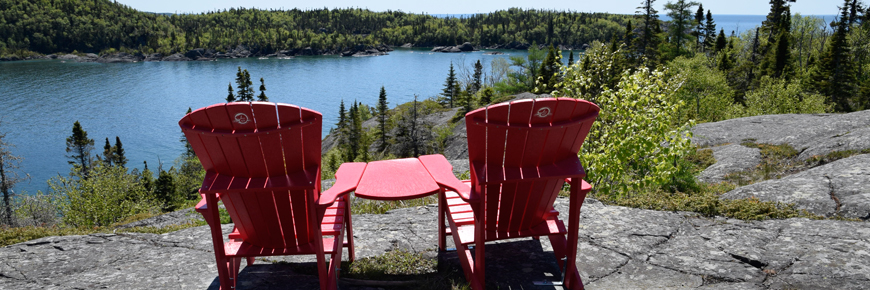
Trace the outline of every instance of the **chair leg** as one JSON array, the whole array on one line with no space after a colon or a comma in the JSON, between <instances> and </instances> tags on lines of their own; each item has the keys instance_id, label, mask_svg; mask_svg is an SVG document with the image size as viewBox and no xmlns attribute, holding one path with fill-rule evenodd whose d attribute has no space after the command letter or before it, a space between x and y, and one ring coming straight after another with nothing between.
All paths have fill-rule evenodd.
<instances>
[{"instance_id":1,"label":"chair leg","mask_svg":"<svg viewBox=\"0 0 870 290\"><path fill-rule=\"evenodd\" d=\"M351 208L350 203L347 197L343 197L345 200L344 205L345 203L345 214L344 218L346 222L345 228L347 241L348 241L348 247L349 261L352 262L355 260L354 241L352 223L352 219ZM335 239L341 239L340 236ZM339 244L340 247L343 244Z\"/></svg>"},{"instance_id":2,"label":"chair leg","mask_svg":"<svg viewBox=\"0 0 870 290\"><path fill-rule=\"evenodd\" d=\"M445 217L447 213L446 202L445 190L443 188L439 191L438 200L438 243L439 251L446 251L446 236Z\"/></svg>"},{"instance_id":3,"label":"chair leg","mask_svg":"<svg viewBox=\"0 0 870 290\"><path fill-rule=\"evenodd\" d=\"M255 257L248 257L246 258L247 266L253 265L255 262Z\"/></svg>"},{"instance_id":4,"label":"chair leg","mask_svg":"<svg viewBox=\"0 0 870 290\"><path fill-rule=\"evenodd\" d=\"M234 289L235 287L234 278L233 280L230 273L231 271L230 266L230 262L227 258L221 257L216 257L216 262L218 270L218 276L220 285L220 289L228 290L229 289Z\"/></svg>"}]
</instances>

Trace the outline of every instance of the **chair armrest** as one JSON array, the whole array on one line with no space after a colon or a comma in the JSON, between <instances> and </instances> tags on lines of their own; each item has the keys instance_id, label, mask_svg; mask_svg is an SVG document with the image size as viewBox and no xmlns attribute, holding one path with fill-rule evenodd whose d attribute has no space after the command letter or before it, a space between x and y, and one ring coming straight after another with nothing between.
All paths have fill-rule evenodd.
<instances>
[{"instance_id":1,"label":"chair armrest","mask_svg":"<svg viewBox=\"0 0 870 290\"><path fill-rule=\"evenodd\" d=\"M455 175L453 175L452 166L443 155L438 154L419 156L418 158L438 185L438 186L457 192L462 199L468 202L474 202L478 201L477 195L473 194L469 186L457 179Z\"/></svg>"},{"instance_id":2,"label":"chair armrest","mask_svg":"<svg viewBox=\"0 0 870 290\"><path fill-rule=\"evenodd\" d=\"M342 164L335 174L336 180L335 184L327 190L321 193L318 203L319 206L327 206L332 204L338 198L356 189L367 164L365 163L358 162L356 163L346 163Z\"/></svg>"},{"instance_id":3,"label":"chair armrest","mask_svg":"<svg viewBox=\"0 0 870 290\"><path fill-rule=\"evenodd\" d=\"M194 209L198 212L202 213L203 212L207 212L208 210L206 197L204 193L200 193L201 199L195 206ZM220 201L220 194L216 195L218 201Z\"/></svg>"},{"instance_id":4,"label":"chair armrest","mask_svg":"<svg viewBox=\"0 0 870 290\"><path fill-rule=\"evenodd\" d=\"M579 191L588 191L592 189L592 188L591 184L587 183L585 180L581 179L581 187ZM565 182L570 184L572 180L572 178L565 178Z\"/></svg>"}]
</instances>

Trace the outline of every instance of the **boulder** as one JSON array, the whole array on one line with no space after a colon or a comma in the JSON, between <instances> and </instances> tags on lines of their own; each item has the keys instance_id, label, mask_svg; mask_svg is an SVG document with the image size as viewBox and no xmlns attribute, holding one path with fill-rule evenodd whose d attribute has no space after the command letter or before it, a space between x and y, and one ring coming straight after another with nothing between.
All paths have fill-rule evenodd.
<instances>
[{"instance_id":1,"label":"boulder","mask_svg":"<svg viewBox=\"0 0 870 290\"><path fill-rule=\"evenodd\" d=\"M403 48L410 48L414 47L414 45L410 43L406 43L401 46Z\"/></svg>"},{"instance_id":2,"label":"boulder","mask_svg":"<svg viewBox=\"0 0 870 290\"><path fill-rule=\"evenodd\" d=\"M466 42L461 45L456 46L460 51L465 52L474 51L475 49L470 42Z\"/></svg>"},{"instance_id":3,"label":"boulder","mask_svg":"<svg viewBox=\"0 0 870 290\"><path fill-rule=\"evenodd\" d=\"M485 55L501 55L505 54L503 52L495 51L489 51L482 53Z\"/></svg>"},{"instance_id":4,"label":"boulder","mask_svg":"<svg viewBox=\"0 0 870 290\"><path fill-rule=\"evenodd\" d=\"M160 53L154 53L148 55L143 59L146 61L160 61L163 59L163 55Z\"/></svg>"},{"instance_id":5,"label":"boulder","mask_svg":"<svg viewBox=\"0 0 870 290\"><path fill-rule=\"evenodd\" d=\"M719 146L712 147L713 155L717 162L700 173L698 179L704 182L713 183L724 181L724 177L731 173L752 169L761 162L761 158L760 149L747 147L737 144L727 144Z\"/></svg>"},{"instance_id":6,"label":"boulder","mask_svg":"<svg viewBox=\"0 0 870 290\"><path fill-rule=\"evenodd\" d=\"M180 53L176 53L162 59L162 61L190 61L191 59L184 56L184 55Z\"/></svg>"},{"instance_id":7,"label":"boulder","mask_svg":"<svg viewBox=\"0 0 870 290\"><path fill-rule=\"evenodd\" d=\"M97 60L97 62L106 63L126 63L143 61L145 58L144 54L139 53L132 55L128 53L124 52L116 53L105 55Z\"/></svg>"},{"instance_id":8,"label":"boulder","mask_svg":"<svg viewBox=\"0 0 870 290\"><path fill-rule=\"evenodd\" d=\"M800 152L798 159L802 160L836 151L851 150L858 150L870 148L870 110L842 114L791 114L755 116L701 124L693 128L693 143L700 146L713 146L728 143L740 144L745 141L772 144L789 144Z\"/></svg>"},{"instance_id":9,"label":"boulder","mask_svg":"<svg viewBox=\"0 0 870 290\"><path fill-rule=\"evenodd\" d=\"M732 199L738 199L754 197L762 200L796 204L798 209L802 209L821 216L830 217L839 215L848 218L870 219L870 187L866 186L870 183L870 154L863 154L839 160L801 172L778 179L768 180L750 185L744 186L723 194L721 198Z\"/></svg>"}]
</instances>

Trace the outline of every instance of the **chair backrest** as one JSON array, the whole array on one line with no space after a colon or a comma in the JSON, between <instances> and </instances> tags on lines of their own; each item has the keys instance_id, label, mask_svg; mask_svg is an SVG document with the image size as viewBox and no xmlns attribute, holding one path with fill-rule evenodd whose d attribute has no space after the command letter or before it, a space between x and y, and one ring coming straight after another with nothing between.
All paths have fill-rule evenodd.
<instances>
[{"instance_id":1,"label":"chair backrest","mask_svg":"<svg viewBox=\"0 0 870 290\"><path fill-rule=\"evenodd\" d=\"M597 106L587 101L567 98L523 100L489 106L467 113L466 119L469 159L472 166L483 169L482 176L472 176L473 190L486 195L485 207L487 240L492 240L504 233L516 233L537 225L544 221L564 182L563 178L528 178L532 176L538 177L538 169L542 166L550 165L570 159L577 160L577 155L599 111Z\"/></svg>"},{"instance_id":2,"label":"chair backrest","mask_svg":"<svg viewBox=\"0 0 870 290\"><path fill-rule=\"evenodd\" d=\"M319 196L321 153L321 113L292 105L263 102L235 102L217 104L191 112L178 122L207 173L229 179L232 185L227 188L240 188L218 193L245 241L265 248L279 248L310 243L315 238L309 226L315 201ZM305 182L309 187L290 190L269 191L265 190L245 190L252 183L267 183L278 180L286 184L289 176L313 176Z\"/></svg>"}]
</instances>

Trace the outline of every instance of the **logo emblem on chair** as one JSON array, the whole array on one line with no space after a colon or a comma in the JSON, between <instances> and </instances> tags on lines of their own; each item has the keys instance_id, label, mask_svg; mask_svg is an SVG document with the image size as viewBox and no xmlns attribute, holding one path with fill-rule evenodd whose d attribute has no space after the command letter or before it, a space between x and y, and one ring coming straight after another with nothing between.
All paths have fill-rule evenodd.
<instances>
[{"instance_id":1,"label":"logo emblem on chair","mask_svg":"<svg viewBox=\"0 0 870 290\"><path fill-rule=\"evenodd\" d=\"M537 111L535 115L540 118L543 118L551 115L551 109L548 107L542 107Z\"/></svg>"},{"instance_id":2,"label":"logo emblem on chair","mask_svg":"<svg viewBox=\"0 0 870 290\"><path fill-rule=\"evenodd\" d=\"M244 125L250 121L249 117L246 114L242 113L238 113L234 115L234 120L236 123Z\"/></svg>"}]
</instances>

